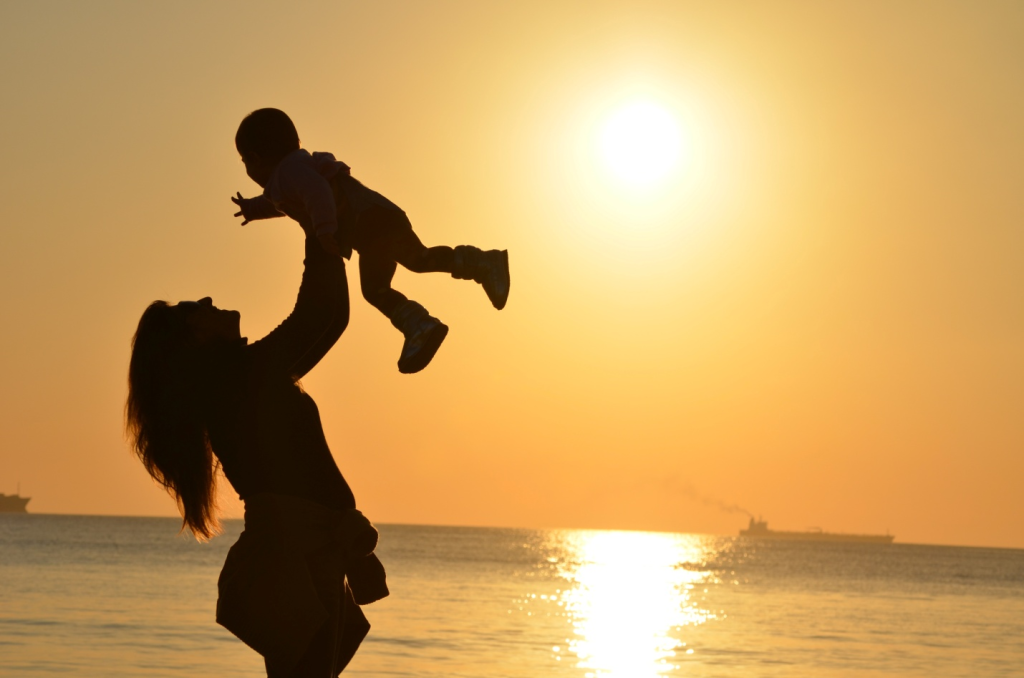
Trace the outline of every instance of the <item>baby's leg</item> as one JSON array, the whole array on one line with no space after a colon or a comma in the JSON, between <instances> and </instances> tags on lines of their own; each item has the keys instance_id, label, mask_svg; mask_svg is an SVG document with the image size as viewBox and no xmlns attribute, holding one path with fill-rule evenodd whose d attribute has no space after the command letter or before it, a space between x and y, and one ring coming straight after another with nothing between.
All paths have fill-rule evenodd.
<instances>
[{"instance_id":1,"label":"baby's leg","mask_svg":"<svg viewBox=\"0 0 1024 678\"><path fill-rule=\"evenodd\" d=\"M447 272L457 279L472 280L481 284L495 308L502 309L506 304L510 287L510 278L507 251L492 250L484 251L472 246L465 245L454 248L445 246L425 247L413 231L407 219L403 219L403 223L396 227L381 240L393 260L415 273L436 272Z\"/></svg>"},{"instance_id":2,"label":"baby's leg","mask_svg":"<svg viewBox=\"0 0 1024 678\"><path fill-rule=\"evenodd\" d=\"M375 251L368 251L359 253L359 265L361 290L364 297L369 303L390 318L398 307L408 300L405 296L392 288L391 284L397 267L395 262Z\"/></svg>"},{"instance_id":3,"label":"baby's leg","mask_svg":"<svg viewBox=\"0 0 1024 678\"><path fill-rule=\"evenodd\" d=\"M446 246L425 247L411 228L407 228L396 233L389 239L394 259L409 270L416 273L437 272L451 273L454 265L454 252L453 248Z\"/></svg>"},{"instance_id":4,"label":"baby's leg","mask_svg":"<svg viewBox=\"0 0 1024 678\"><path fill-rule=\"evenodd\" d=\"M380 242L381 248L367 247L359 253L360 281L364 298L388 317L396 328L403 333L405 340L398 364L401 373L413 373L422 370L432 359L447 335L448 327L430 314L423 306L409 299L390 286L397 267L395 261L387 255L391 251Z\"/></svg>"}]
</instances>

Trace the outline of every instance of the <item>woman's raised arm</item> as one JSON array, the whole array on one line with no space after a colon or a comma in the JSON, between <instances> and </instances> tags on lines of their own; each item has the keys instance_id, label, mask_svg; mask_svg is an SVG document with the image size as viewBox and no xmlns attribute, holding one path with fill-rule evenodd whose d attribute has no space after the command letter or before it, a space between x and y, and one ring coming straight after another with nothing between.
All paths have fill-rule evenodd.
<instances>
[{"instance_id":1,"label":"woman's raised arm","mask_svg":"<svg viewBox=\"0 0 1024 678\"><path fill-rule=\"evenodd\" d=\"M295 306L290 315L275 329L248 348L258 370L282 371L295 379L301 378L317 364L336 342L347 326L349 318L349 300L347 280L344 263L341 258L327 253L315 238L306 236L304 270Z\"/></svg>"}]
</instances>

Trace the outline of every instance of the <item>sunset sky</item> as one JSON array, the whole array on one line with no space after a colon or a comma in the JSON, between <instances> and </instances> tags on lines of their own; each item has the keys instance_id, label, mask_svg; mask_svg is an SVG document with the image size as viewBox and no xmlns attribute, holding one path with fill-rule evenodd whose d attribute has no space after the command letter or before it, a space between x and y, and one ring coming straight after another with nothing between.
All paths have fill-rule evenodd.
<instances>
[{"instance_id":1,"label":"sunset sky","mask_svg":"<svg viewBox=\"0 0 1024 678\"><path fill-rule=\"evenodd\" d=\"M273 105L291 114L306 149L333 152L361 180L405 209L424 243L509 249L513 284L507 309L495 312L479 286L440 274L397 273L396 286L452 327L447 341L424 373L397 373L402 336L359 296L353 261L353 321L336 348L302 384L318 403L331 448L363 511L375 522L632 529L735 534L751 510L779 528L892 533L902 542L1024 547L1024 2L569 2L217 2L15 2L1 4L0 199L0 492L30 495L32 512L175 516L175 507L130 454L122 431L130 337L148 302L206 297L242 313L242 333L255 341L288 315L301 274L302 232L286 219L239 226L229 196L257 194L232 144L238 121L252 109ZM224 515L240 517L240 504L224 483Z\"/></svg>"}]
</instances>

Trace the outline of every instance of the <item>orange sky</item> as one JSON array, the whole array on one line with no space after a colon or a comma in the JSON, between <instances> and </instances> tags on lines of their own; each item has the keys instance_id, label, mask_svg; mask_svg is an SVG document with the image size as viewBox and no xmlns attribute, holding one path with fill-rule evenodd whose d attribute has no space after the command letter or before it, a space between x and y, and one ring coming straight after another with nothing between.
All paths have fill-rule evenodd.
<instances>
[{"instance_id":1,"label":"orange sky","mask_svg":"<svg viewBox=\"0 0 1024 678\"><path fill-rule=\"evenodd\" d=\"M818 3L552 2L310 3L285 11L280 4L5 2L0 9L0 63L3 69L0 182L0 314L0 491L31 495L33 511L171 516L174 505L148 480L121 436L129 337L147 302L212 296L219 306L241 310L243 335L261 337L290 311L301 269L301 234L285 220L238 228L228 196L256 194L232 146L236 123L253 108L276 105L292 114L306 148L334 152L360 179L404 207L426 244L473 244L510 250L514 284L507 309L496 313L478 287L443 276L399 273L395 284L453 328L435 362L422 374L404 377L395 368L402 337L356 294L349 331L304 385L319 403L329 441L365 512L377 522L617 528L733 533L746 522L700 497L746 507L782 528L894 533L899 541L1024 547L1024 191L1024 6L1017 2L847 2ZM641 199L615 186L596 154L599 125L619 104L655 100L675 117L688 143L685 161L662 188Z\"/></svg>"}]
</instances>

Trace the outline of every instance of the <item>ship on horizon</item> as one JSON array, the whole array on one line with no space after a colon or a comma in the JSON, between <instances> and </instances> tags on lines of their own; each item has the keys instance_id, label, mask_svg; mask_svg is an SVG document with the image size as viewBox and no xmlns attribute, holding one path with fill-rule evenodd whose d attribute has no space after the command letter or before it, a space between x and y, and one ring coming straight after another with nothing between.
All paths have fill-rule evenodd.
<instances>
[{"instance_id":1,"label":"ship on horizon","mask_svg":"<svg viewBox=\"0 0 1024 678\"><path fill-rule=\"evenodd\" d=\"M20 492L13 495L6 495L0 492L0 513L27 513L27 505L31 498L29 497L21 497Z\"/></svg>"},{"instance_id":2,"label":"ship on horizon","mask_svg":"<svg viewBox=\"0 0 1024 678\"><path fill-rule=\"evenodd\" d=\"M891 544L894 540L894 535L871 535L840 533L829 533L817 528L805 531L778 531L769 529L767 521L761 520L760 516L756 521L751 515L748 528L739 530L740 536L745 537L763 539L799 541L850 542Z\"/></svg>"}]
</instances>

